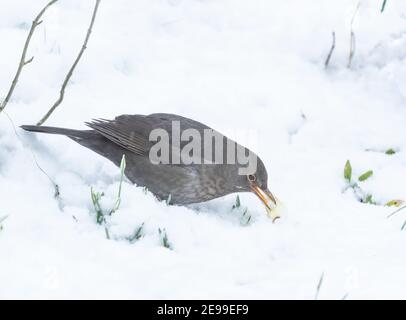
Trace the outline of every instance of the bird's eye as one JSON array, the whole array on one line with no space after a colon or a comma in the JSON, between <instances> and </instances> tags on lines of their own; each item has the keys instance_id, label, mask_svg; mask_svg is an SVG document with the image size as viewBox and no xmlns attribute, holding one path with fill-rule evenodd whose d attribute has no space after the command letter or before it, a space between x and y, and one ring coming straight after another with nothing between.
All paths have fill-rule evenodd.
<instances>
[{"instance_id":1,"label":"bird's eye","mask_svg":"<svg viewBox=\"0 0 406 320\"><path fill-rule=\"evenodd\" d=\"M255 182L256 180L256 176L252 174L251 174L247 176L248 180L251 182Z\"/></svg>"}]
</instances>

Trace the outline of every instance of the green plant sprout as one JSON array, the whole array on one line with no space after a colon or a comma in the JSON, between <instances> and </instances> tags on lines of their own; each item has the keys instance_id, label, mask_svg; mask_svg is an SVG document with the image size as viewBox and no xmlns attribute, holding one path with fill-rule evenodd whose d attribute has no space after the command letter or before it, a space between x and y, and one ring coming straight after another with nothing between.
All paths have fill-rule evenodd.
<instances>
[{"instance_id":1,"label":"green plant sprout","mask_svg":"<svg viewBox=\"0 0 406 320\"><path fill-rule=\"evenodd\" d=\"M248 207L246 207L243 212L242 215L240 223L243 225L249 225L249 224L251 221L252 217L248 212ZM239 195L236 196L235 204L233 204L232 209L233 210L240 210L242 209ZM245 220L245 221L242 220L246 219Z\"/></svg>"},{"instance_id":2,"label":"green plant sprout","mask_svg":"<svg viewBox=\"0 0 406 320\"><path fill-rule=\"evenodd\" d=\"M373 171L371 170L368 171L359 176L358 179L361 182L366 181L368 179L373 175Z\"/></svg>"},{"instance_id":3,"label":"green plant sprout","mask_svg":"<svg viewBox=\"0 0 406 320\"><path fill-rule=\"evenodd\" d=\"M386 5L387 0L384 0L381 7L381 14L384 10Z\"/></svg>"},{"instance_id":4,"label":"green plant sprout","mask_svg":"<svg viewBox=\"0 0 406 320\"><path fill-rule=\"evenodd\" d=\"M104 217L104 213L101 207L100 202L101 198L105 195L104 194L103 192L95 192L91 186L91 197L95 212L96 212L96 220L97 224L101 224L105 221Z\"/></svg>"},{"instance_id":5,"label":"green plant sprout","mask_svg":"<svg viewBox=\"0 0 406 320\"><path fill-rule=\"evenodd\" d=\"M392 200L388 201L385 205L385 206L392 207L400 207L403 203L404 205L404 201L402 200Z\"/></svg>"},{"instance_id":6,"label":"green plant sprout","mask_svg":"<svg viewBox=\"0 0 406 320\"><path fill-rule=\"evenodd\" d=\"M365 149L365 151L370 152L385 153L383 154L389 155L393 155L400 151L399 150L398 148L393 148L391 147L387 149L383 149L377 148L379 149L373 148L369 148Z\"/></svg>"},{"instance_id":7,"label":"green plant sprout","mask_svg":"<svg viewBox=\"0 0 406 320\"><path fill-rule=\"evenodd\" d=\"M169 195L165 202L168 207L171 203L171 197L172 197L170 193Z\"/></svg>"},{"instance_id":8,"label":"green plant sprout","mask_svg":"<svg viewBox=\"0 0 406 320\"><path fill-rule=\"evenodd\" d=\"M351 164L349 160L347 160L344 169L344 178L348 183L348 184L344 191L351 188L357 196L360 202L369 204L378 205L378 203L373 199L373 195L369 193L365 193L357 182L353 182L352 172L352 168ZM367 180L373 176L373 170L369 170L361 174L358 178L358 182L363 182ZM399 207L405 202L402 200L390 200L384 205L389 207L392 206Z\"/></svg>"},{"instance_id":9,"label":"green plant sprout","mask_svg":"<svg viewBox=\"0 0 406 320\"><path fill-rule=\"evenodd\" d=\"M170 242L169 241L167 233L164 227L163 229L158 228L158 230L161 242L161 245L166 248L172 250L173 248Z\"/></svg>"},{"instance_id":10,"label":"green plant sprout","mask_svg":"<svg viewBox=\"0 0 406 320\"><path fill-rule=\"evenodd\" d=\"M96 215L96 223L104 226L107 240L111 238L109 232L107 225L107 218L117 211L119 209L121 202L121 197L122 185L124 178L124 176L126 165L125 155L123 155L120 165L120 178L119 187L116 200L113 207L109 211L105 212L102 207L100 203L101 199L105 194L102 192L95 192L91 186L91 198Z\"/></svg>"},{"instance_id":11,"label":"green plant sprout","mask_svg":"<svg viewBox=\"0 0 406 320\"><path fill-rule=\"evenodd\" d=\"M351 164L349 160L347 160L347 161L344 168L344 178L350 183L351 183L352 175L352 168Z\"/></svg>"},{"instance_id":12,"label":"green plant sprout","mask_svg":"<svg viewBox=\"0 0 406 320\"><path fill-rule=\"evenodd\" d=\"M122 183L123 183L126 166L125 154L124 156L123 154L122 159L120 165L120 179L118 192L116 201L114 206L110 212L109 216L110 215L116 212L119 208L121 203L121 199Z\"/></svg>"},{"instance_id":13,"label":"green plant sprout","mask_svg":"<svg viewBox=\"0 0 406 320\"><path fill-rule=\"evenodd\" d=\"M127 240L132 244L139 240L139 239L143 237L143 233L144 223L143 223L138 227L137 227L132 235L128 237L126 237L126 241Z\"/></svg>"},{"instance_id":14,"label":"green plant sprout","mask_svg":"<svg viewBox=\"0 0 406 320\"><path fill-rule=\"evenodd\" d=\"M236 197L236 199L235 203L232 207L233 211L234 209L238 209L241 205L240 199L238 194Z\"/></svg>"},{"instance_id":15,"label":"green plant sprout","mask_svg":"<svg viewBox=\"0 0 406 320\"><path fill-rule=\"evenodd\" d=\"M370 194L366 194L359 185L358 183L353 181L353 171L351 163L349 160L347 160L344 167L344 179L347 181L348 185L346 189L351 188L358 197L360 202L364 203L375 204L376 206L376 202L373 200L373 196ZM374 175L372 170L368 170L357 178L358 182L363 182L367 180Z\"/></svg>"},{"instance_id":16,"label":"green plant sprout","mask_svg":"<svg viewBox=\"0 0 406 320\"><path fill-rule=\"evenodd\" d=\"M373 200L373 198L371 194L367 194L367 195L363 201L361 202L366 203L376 205L378 204Z\"/></svg>"}]
</instances>

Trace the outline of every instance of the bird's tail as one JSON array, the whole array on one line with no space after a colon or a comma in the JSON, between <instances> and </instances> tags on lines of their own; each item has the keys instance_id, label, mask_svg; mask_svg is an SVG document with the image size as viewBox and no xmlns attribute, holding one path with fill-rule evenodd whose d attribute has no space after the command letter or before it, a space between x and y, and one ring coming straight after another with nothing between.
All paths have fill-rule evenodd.
<instances>
[{"instance_id":1,"label":"bird's tail","mask_svg":"<svg viewBox=\"0 0 406 320\"><path fill-rule=\"evenodd\" d=\"M62 128L54 127L43 126L29 125L22 125L21 128L27 131L33 132L44 133L62 135L68 136L74 138L81 138L90 133L91 130L78 130Z\"/></svg>"}]
</instances>

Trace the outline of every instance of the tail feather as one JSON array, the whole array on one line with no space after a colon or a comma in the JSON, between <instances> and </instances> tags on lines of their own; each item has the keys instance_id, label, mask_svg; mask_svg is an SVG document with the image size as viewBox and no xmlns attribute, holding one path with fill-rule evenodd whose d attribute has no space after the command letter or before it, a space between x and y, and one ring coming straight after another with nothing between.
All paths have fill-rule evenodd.
<instances>
[{"instance_id":1,"label":"tail feather","mask_svg":"<svg viewBox=\"0 0 406 320\"><path fill-rule=\"evenodd\" d=\"M109 140L94 130L78 130L54 127L41 126L31 125L24 125L20 127L27 131L33 132L55 134L60 135L64 135L83 146L105 157L114 163L115 165L120 166L123 153L129 152L124 148L123 148Z\"/></svg>"},{"instance_id":2,"label":"tail feather","mask_svg":"<svg viewBox=\"0 0 406 320\"><path fill-rule=\"evenodd\" d=\"M44 133L62 135L68 136L74 138L82 138L88 134L93 132L93 130L78 130L62 128L54 127L43 126L29 125L22 125L21 128L27 131L33 132Z\"/></svg>"}]
</instances>

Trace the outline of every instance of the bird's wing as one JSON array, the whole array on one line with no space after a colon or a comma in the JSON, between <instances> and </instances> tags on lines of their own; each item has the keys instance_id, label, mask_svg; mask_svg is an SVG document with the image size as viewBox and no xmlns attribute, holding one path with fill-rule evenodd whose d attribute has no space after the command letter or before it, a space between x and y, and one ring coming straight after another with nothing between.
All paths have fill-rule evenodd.
<instances>
[{"instance_id":1,"label":"bird's wing","mask_svg":"<svg viewBox=\"0 0 406 320\"><path fill-rule=\"evenodd\" d=\"M102 135L106 138L120 146L140 156L147 156L151 145L150 141L148 140L151 129L148 121L144 121L145 116L135 115L131 117L131 121L123 121L126 119L119 119L119 117L114 120L96 119L90 122L86 122L86 125Z\"/></svg>"},{"instance_id":2,"label":"bird's wing","mask_svg":"<svg viewBox=\"0 0 406 320\"><path fill-rule=\"evenodd\" d=\"M180 116L173 114L157 113L146 116L144 115L129 115L127 114L118 116L114 120L96 119L90 122L86 122L86 125L95 130L106 138L120 146L141 156L147 156L149 151L153 144L149 140L149 136L152 130L158 128L166 130L169 136L169 143L172 144L172 125L173 121L179 121L181 130L192 128L197 130L202 133L204 129L210 129L209 127L199 122ZM182 141L180 147L187 143Z\"/></svg>"},{"instance_id":3,"label":"bird's wing","mask_svg":"<svg viewBox=\"0 0 406 320\"><path fill-rule=\"evenodd\" d=\"M189 141L179 141L176 146L172 145L172 133L174 120L179 122L181 132L186 129L194 129L198 131L203 138L205 129L214 130L209 127L197 121L174 114L158 113L147 115L121 115L112 120L98 119L85 124L111 141L124 148L141 156L148 156L150 149L155 143L149 140L150 133L154 129L163 129L168 133L170 148L169 152L180 152ZM209 154L205 154L203 148L204 146L202 142L201 147L201 157L210 157L209 159L214 159L214 154L211 158ZM227 138L219 134L225 145ZM223 152L226 153L226 147L224 144Z\"/></svg>"},{"instance_id":4,"label":"bird's wing","mask_svg":"<svg viewBox=\"0 0 406 320\"><path fill-rule=\"evenodd\" d=\"M186 117L180 116L175 114L161 113L155 113L147 116L146 118L151 119L157 124L164 127L171 132L172 128L172 122L175 121L179 121L184 129L188 129L190 128L198 130L199 132L205 129L211 129L211 128L204 124Z\"/></svg>"}]
</instances>

